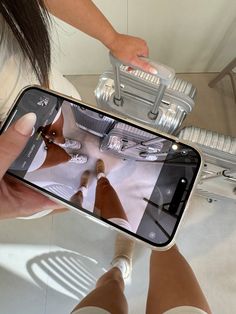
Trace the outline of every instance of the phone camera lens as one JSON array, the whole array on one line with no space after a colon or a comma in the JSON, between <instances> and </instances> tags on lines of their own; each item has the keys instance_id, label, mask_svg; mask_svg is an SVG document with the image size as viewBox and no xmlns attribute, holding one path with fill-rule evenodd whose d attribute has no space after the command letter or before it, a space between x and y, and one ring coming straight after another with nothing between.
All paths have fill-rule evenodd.
<instances>
[{"instance_id":1,"label":"phone camera lens","mask_svg":"<svg viewBox=\"0 0 236 314\"><path fill-rule=\"evenodd\" d=\"M178 145L177 144L173 144L172 146L172 150L176 151L178 149Z\"/></svg>"},{"instance_id":2,"label":"phone camera lens","mask_svg":"<svg viewBox=\"0 0 236 314\"><path fill-rule=\"evenodd\" d=\"M188 155L188 151L187 150L183 150L182 149L181 154L184 156Z\"/></svg>"}]
</instances>

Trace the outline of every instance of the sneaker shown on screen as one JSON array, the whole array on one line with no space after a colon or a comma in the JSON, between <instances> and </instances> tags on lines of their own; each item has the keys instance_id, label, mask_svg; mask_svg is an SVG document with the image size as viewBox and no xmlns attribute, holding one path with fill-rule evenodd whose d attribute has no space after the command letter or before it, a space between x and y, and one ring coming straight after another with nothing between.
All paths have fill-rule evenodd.
<instances>
[{"instance_id":1,"label":"sneaker shown on screen","mask_svg":"<svg viewBox=\"0 0 236 314\"><path fill-rule=\"evenodd\" d=\"M65 148L72 149L80 149L82 146L80 142L79 141L67 138L65 138L65 143L61 144L56 144L59 145L61 147L67 149Z\"/></svg>"},{"instance_id":2,"label":"sneaker shown on screen","mask_svg":"<svg viewBox=\"0 0 236 314\"><path fill-rule=\"evenodd\" d=\"M88 159L87 155L79 154L70 154L71 158L69 161L70 162L72 162L78 164L83 164L87 163Z\"/></svg>"}]
</instances>

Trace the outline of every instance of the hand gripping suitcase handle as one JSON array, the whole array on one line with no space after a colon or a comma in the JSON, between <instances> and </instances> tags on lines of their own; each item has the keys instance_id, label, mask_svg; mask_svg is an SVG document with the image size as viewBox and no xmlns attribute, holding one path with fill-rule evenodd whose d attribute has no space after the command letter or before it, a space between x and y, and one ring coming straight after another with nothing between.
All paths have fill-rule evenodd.
<instances>
[{"instance_id":1,"label":"hand gripping suitcase handle","mask_svg":"<svg viewBox=\"0 0 236 314\"><path fill-rule=\"evenodd\" d=\"M164 94L166 87L170 84L173 79L175 75L175 71L171 68L167 66L160 63L155 62L147 58L142 57L140 58L148 62L153 67L157 70L157 73L151 75L158 77L160 80L160 84L158 92L152 109L148 114L149 119L154 120L155 120L158 114L158 109ZM113 67L114 74L115 94L114 99L114 103L119 106L123 105L123 100L121 96L120 85L120 67L123 63L112 55L110 51L109 55L110 57L110 61ZM140 68L129 64L125 64L129 66L130 66L134 69L139 69L140 71ZM146 84L150 84L152 87L152 84L147 81Z\"/></svg>"},{"instance_id":2,"label":"hand gripping suitcase handle","mask_svg":"<svg viewBox=\"0 0 236 314\"><path fill-rule=\"evenodd\" d=\"M149 63L152 67L156 69L157 73L155 74L154 74L147 72L145 73L148 73L159 78L161 78L160 79L164 85L168 86L171 82L175 76L175 70L165 65L154 61L148 58L144 57L141 57L139 58ZM131 68L140 70L144 72L144 71L139 68L139 67L126 63L125 64L112 55L110 51L109 55L110 57L110 61L112 65L112 66L116 66L119 70L120 65L124 64L125 65L130 66Z\"/></svg>"},{"instance_id":3,"label":"hand gripping suitcase handle","mask_svg":"<svg viewBox=\"0 0 236 314\"><path fill-rule=\"evenodd\" d=\"M141 57L139 58L149 63L152 67L156 69L156 74L150 74L159 78L162 84L163 84L167 86L169 85L175 76L175 70L165 65L145 57Z\"/></svg>"}]
</instances>

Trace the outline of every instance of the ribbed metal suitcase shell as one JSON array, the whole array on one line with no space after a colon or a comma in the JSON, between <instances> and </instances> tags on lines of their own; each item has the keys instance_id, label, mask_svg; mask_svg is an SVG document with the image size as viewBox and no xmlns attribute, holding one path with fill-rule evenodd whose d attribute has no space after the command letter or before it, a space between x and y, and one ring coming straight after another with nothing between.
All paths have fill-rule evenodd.
<instances>
[{"instance_id":1,"label":"ribbed metal suitcase shell","mask_svg":"<svg viewBox=\"0 0 236 314\"><path fill-rule=\"evenodd\" d=\"M114 120L97 113L90 110L84 109L76 105L75 105L71 107L73 108L72 109L77 126L89 132L98 136L103 137L109 130L112 126L114 122Z\"/></svg>"},{"instance_id":2,"label":"ribbed metal suitcase shell","mask_svg":"<svg viewBox=\"0 0 236 314\"><path fill-rule=\"evenodd\" d=\"M141 161L149 161L164 160L167 154L168 149L171 142L166 140L162 138L157 138L156 136L131 126L127 125L123 123L117 123L103 139L100 147L101 151L115 155L121 158L134 160Z\"/></svg>"},{"instance_id":3,"label":"ribbed metal suitcase shell","mask_svg":"<svg viewBox=\"0 0 236 314\"><path fill-rule=\"evenodd\" d=\"M197 193L209 199L222 200L230 200L236 202L236 138L219 134L219 133L195 127L186 127L180 131L178 136L179 138L195 144L200 148L203 153L205 163L203 168L201 180L196 189Z\"/></svg>"},{"instance_id":4,"label":"ribbed metal suitcase shell","mask_svg":"<svg viewBox=\"0 0 236 314\"><path fill-rule=\"evenodd\" d=\"M120 65L121 94L124 101L121 106L117 106L114 101L114 94L115 90L114 83L114 74L112 70L104 72L100 77L98 84L95 90L95 95L98 106L107 110L111 110L132 118L141 122L155 127L164 132L173 133L180 127L185 117L192 109L194 105L194 98L196 94L196 88L190 83L176 77L173 80L167 87L160 105L157 118L154 120L149 119L148 114L152 107L160 86L160 79L155 76L136 69L130 71L129 67L124 65Z\"/></svg>"},{"instance_id":5,"label":"ribbed metal suitcase shell","mask_svg":"<svg viewBox=\"0 0 236 314\"><path fill-rule=\"evenodd\" d=\"M201 149L204 154L204 159L208 162L226 169L236 168L236 138L231 137L220 134L216 132L211 131L195 127L186 127L181 130L178 136L181 139L189 141L198 145Z\"/></svg>"}]
</instances>

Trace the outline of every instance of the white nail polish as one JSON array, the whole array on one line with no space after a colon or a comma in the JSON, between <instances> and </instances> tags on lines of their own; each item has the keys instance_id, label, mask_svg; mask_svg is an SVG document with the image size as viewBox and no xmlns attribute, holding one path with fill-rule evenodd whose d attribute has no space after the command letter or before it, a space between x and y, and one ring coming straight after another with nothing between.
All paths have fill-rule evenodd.
<instances>
[{"instance_id":1,"label":"white nail polish","mask_svg":"<svg viewBox=\"0 0 236 314\"><path fill-rule=\"evenodd\" d=\"M158 72L155 68L151 68L150 71L150 73L154 74L152 75L157 75L158 73Z\"/></svg>"}]
</instances>

